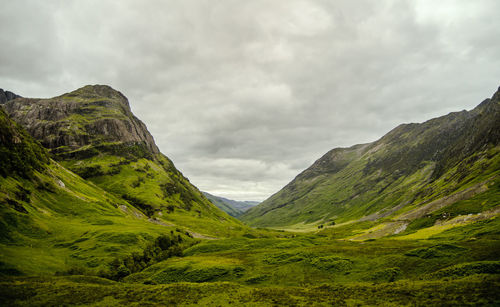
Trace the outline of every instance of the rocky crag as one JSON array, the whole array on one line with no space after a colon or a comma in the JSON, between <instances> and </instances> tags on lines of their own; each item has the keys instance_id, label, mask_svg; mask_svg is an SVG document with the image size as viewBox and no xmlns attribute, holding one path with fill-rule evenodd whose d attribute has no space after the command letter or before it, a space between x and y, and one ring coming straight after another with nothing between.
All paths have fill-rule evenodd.
<instances>
[{"instance_id":1,"label":"rocky crag","mask_svg":"<svg viewBox=\"0 0 500 307\"><path fill-rule=\"evenodd\" d=\"M23 126L50 151L61 156L75 151L88 150L90 146L95 147L102 145L121 147L125 144L130 146L139 145L152 154L160 153L153 138L142 121L137 118L132 114L127 98L121 93L104 84L95 86L86 86L70 93L48 99L40 99L22 98L7 102L3 106L10 116Z\"/></svg>"},{"instance_id":2,"label":"rocky crag","mask_svg":"<svg viewBox=\"0 0 500 307\"><path fill-rule=\"evenodd\" d=\"M128 100L123 94L105 85L88 85L69 93L49 99L19 98L7 102L3 106L7 113L22 126L49 151L52 157L65 167L110 193L124 200L139 210L155 224L184 226L195 231L213 236L227 234L228 227L239 223L210 203L196 187L191 184L166 156L160 152L146 126L131 111Z\"/></svg>"},{"instance_id":3,"label":"rocky crag","mask_svg":"<svg viewBox=\"0 0 500 307\"><path fill-rule=\"evenodd\" d=\"M6 102L17 98L21 98L22 97L12 92L8 91L4 91L4 90L0 88L0 104L2 104L6 103Z\"/></svg>"}]
</instances>

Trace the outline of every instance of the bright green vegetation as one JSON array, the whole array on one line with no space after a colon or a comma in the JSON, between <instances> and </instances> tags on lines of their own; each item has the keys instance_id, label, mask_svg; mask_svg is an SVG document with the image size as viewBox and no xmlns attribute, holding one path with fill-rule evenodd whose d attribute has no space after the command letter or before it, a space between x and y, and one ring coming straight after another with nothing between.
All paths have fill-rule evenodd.
<instances>
[{"instance_id":1,"label":"bright green vegetation","mask_svg":"<svg viewBox=\"0 0 500 307\"><path fill-rule=\"evenodd\" d=\"M175 228L152 223L136 209L124 201L85 181L53 162L45 173L35 173L33 180L18 178L0 178L0 201L2 205L0 213L0 243L2 267L0 271L17 272L17 274L36 274L67 270L75 266L82 266L97 271L108 261L119 255L123 255L139 249L152 239Z\"/></svg>"},{"instance_id":2,"label":"bright green vegetation","mask_svg":"<svg viewBox=\"0 0 500 307\"><path fill-rule=\"evenodd\" d=\"M200 191L190 183L166 156L160 153L144 124L132 114L127 98L117 91L107 86L96 85L83 87L72 92L49 99L30 99L24 98L9 102L4 106L14 119L25 125L33 136L38 138L60 164L119 199L128 208L137 209L142 217L161 226L186 228L198 237L226 237L245 232L246 226L218 209L202 195ZM127 209L119 207L122 211Z\"/></svg>"},{"instance_id":3,"label":"bright green vegetation","mask_svg":"<svg viewBox=\"0 0 500 307\"><path fill-rule=\"evenodd\" d=\"M62 306L66 305L121 306L175 305L186 306L344 306L377 305L383 306L500 305L500 206L500 174L498 94L469 113L456 113L418 125L402 125L375 143L331 151L273 197L243 216L247 222L269 228L250 228L217 208L175 168L172 162L158 151L146 129L131 114L125 97L107 86L86 87L33 106L30 100L21 98L22 108L6 104L16 116L63 102L71 104L76 113L64 114L57 120L38 120L37 124L58 127L53 135L64 135L63 139L49 138L40 141L50 150L53 161L45 149L0 109L0 155L0 306ZM121 124L133 126L143 136L128 134ZM104 129L110 133L88 133L93 129ZM115 124L101 126L103 118Z\"/></svg>"},{"instance_id":4,"label":"bright green vegetation","mask_svg":"<svg viewBox=\"0 0 500 307\"><path fill-rule=\"evenodd\" d=\"M199 243L185 250L182 257L174 258L155 264L141 272L129 276L124 281L154 284L181 282L229 281L247 285L273 286L271 285L293 286L316 285L334 283L373 282L381 283L402 280L435 279L445 277L460 277L478 274L499 274L498 252L500 245L498 241L498 219L494 219L497 226L476 235L474 240L457 240L454 235L435 237L423 241L386 239L370 240L362 242L337 240L332 229L327 229L315 234L292 234L284 232L261 234L261 238L233 238ZM445 274L443 270L459 271L463 272Z\"/></svg>"},{"instance_id":5,"label":"bright green vegetation","mask_svg":"<svg viewBox=\"0 0 500 307\"><path fill-rule=\"evenodd\" d=\"M213 237L225 237L234 232L242 231L246 227L223 212L219 210L202 195L200 191L190 184L188 180L178 171L170 160L161 154L156 155L154 159L140 158L124 155L122 151L121 156L108 154L99 154L90 158L74 160L66 160L60 161L64 166L109 192L125 200L139 210L147 217L160 224L186 227L197 233Z\"/></svg>"},{"instance_id":6,"label":"bright green vegetation","mask_svg":"<svg viewBox=\"0 0 500 307\"><path fill-rule=\"evenodd\" d=\"M0 108L0 176L15 175L27 178L33 175L33 171L42 170L49 161L49 157L46 151L34 140L29 136L27 132L16 123L11 120L2 108Z\"/></svg>"},{"instance_id":7,"label":"bright green vegetation","mask_svg":"<svg viewBox=\"0 0 500 307\"><path fill-rule=\"evenodd\" d=\"M317 234L292 234L284 232L261 231L258 238L234 238L204 241L185 249L181 257L172 257L147 267L142 271L129 275L118 282L91 276L45 277L10 277L0 284L0 294L8 304L27 305L95 304L99 306L117 306L129 304L223 305L248 305L252 306L285 305L312 306L337 304L346 305L449 305L482 304L492 305L500 303L500 262L497 257L498 247L498 235L495 240L489 235L479 236L474 240L449 241L452 237L419 241L381 239L362 242L356 242L333 239L330 229Z\"/></svg>"},{"instance_id":8,"label":"bright green vegetation","mask_svg":"<svg viewBox=\"0 0 500 307\"><path fill-rule=\"evenodd\" d=\"M251 209L239 218L253 226L288 229L325 227L348 222L377 221L373 226L379 227L372 237L376 238L401 232L406 228L410 231L434 225L437 220L449 220L460 215L474 214L499 207L500 195L499 180L500 168L500 94L498 93L471 111L454 113L419 124L400 125L376 142L345 148L334 149L326 154L277 193L256 207ZM383 228L379 223L385 223Z\"/></svg>"}]
</instances>

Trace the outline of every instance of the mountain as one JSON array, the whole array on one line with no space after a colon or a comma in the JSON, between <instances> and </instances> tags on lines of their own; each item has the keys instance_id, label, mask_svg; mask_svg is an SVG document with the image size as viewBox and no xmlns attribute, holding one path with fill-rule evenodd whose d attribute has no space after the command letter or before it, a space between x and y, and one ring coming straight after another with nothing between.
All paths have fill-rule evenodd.
<instances>
[{"instance_id":1,"label":"mountain","mask_svg":"<svg viewBox=\"0 0 500 307\"><path fill-rule=\"evenodd\" d=\"M438 119L418 125L402 126L375 143L331 151L294 180L295 195L302 191L311 201L327 192L320 200L339 199L355 190L359 194L338 210L336 218L330 217L299 224L311 231L303 233L269 229L249 229L209 204L218 219L183 208L182 191L163 200L177 207L170 212L152 196L148 199L140 188L145 184L152 194L161 180L173 175L171 182L189 184L172 169L168 172L161 166L169 161L142 140L138 143L116 139L116 143L109 144L92 135L92 141L81 148L45 148L0 108L0 306L55 306L80 305L111 306L144 305L188 306L251 305L307 306L312 305L387 305L388 301L395 305L499 305L500 263L498 259L500 227L499 211L500 195L498 142L498 99L491 99L472 111ZM83 173L85 179L68 170L62 163L80 172L82 167L95 166L94 170ZM129 187L121 181L144 175L144 181ZM306 217L312 217L322 204L312 202ZM419 151L420 144L434 145L441 150ZM118 188L137 195L135 199L119 193ZM148 211L140 202L147 202L159 210ZM357 211L373 212L372 206L386 207L371 214ZM194 229L216 237L201 237ZM204 206L191 200L192 209ZM108 146L121 146L121 151L113 151ZM78 135L66 139L77 143ZM328 202L328 211L338 206ZM37 124L55 124L48 120ZM41 107L40 114L50 112ZM76 124L68 120L69 127Z\"/></svg>"},{"instance_id":2,"label":"mountain","mask_svg":"<svg viewBox=\"0 0 500 307\"><path fill-rule=\"evenodd\" d=\"M241 227L240 223L221 211L206 199L200 191L189 182L167 157L160 152L146 126L132 114L127 97L106 85L89 85L63 95L48 99L18 98L7 102L3 106L7 113L45 147L56 161L63 166L118 198L122 199L153 221L160 224L186 227L195 232L210 236L225 236L235 227Z\"/></svg>"},{"instance_id":3,"label":"mountain","mask_svg":"<svg viewBox=\"0 0 500 307\"><path fill-rule=\"evenodd\" d=\"M10 275L50 273L76 265L83 265L94 268L103 266L114 257L135 251L145 242L165 232L165 227L151 222L138 210L122 199L108 193L66 169L56 162L50 159L49 153L19 125L10 119L4 110L0 107L0 263L0 275Z\"/></svg>"},{"instance_id":4,"label":"mountain","mask_svg":"<svg viewBox=\"0 0 500 307\"><path fill-rule=\"evenodd\" d=\"M9 91L4 91L4 90L0 88L0 104L2 104L8 101L18 98L22 97L18 95Z\"/></svg>"},{"instance_id":5,"label":"mountain","mask_svg":"<svg viewBox=\"0 0 500 307\"><path fill-rule=\"evenodd\" d=\"M234 217L238 217L249 209L259 204L259 202L251 201L237 201L213 195L206 192L202 192L207 199L220 209Z\"/></svg>"},{"instance_id":6,"label":"mountain","mask_svg":"<svg viewBox=\"0 0 500 307\"><path fill-rule=\"evenodd\" d=\"M18 98L14 101L9 101L4 104L4 108L14 120L22 125L37 139L57 157L63 158L69 156L90 156L99 152L95 149L104 148L109 151L119 151L123 147L136 147L128 151L138 151L134 155L154 155L160 153L151 135L144 124L132 114L127 98L121 93L106 85L96 85L94 86L86 86L70 93L49 99Z\"/></svg>"},{"instance_id":7,"label":"mountain","mask_svg":"<svg viewBox=\"0 0 500 307\"><path fill-rule=\"evenodd\" d=\"M254 226L280 227L329 226L364 221L368 228L359 238L372 238L393 234L406 234L441 223L453 227L465 215L470 217L469 222L488 219L497 215L500 198L500 145L500 90L487 99L472 110L453 113L418 124L402 124L375 142L331 150L295 178L281 190L262 203L243 214L240 219Z\"/></svg>"}]
</instances>

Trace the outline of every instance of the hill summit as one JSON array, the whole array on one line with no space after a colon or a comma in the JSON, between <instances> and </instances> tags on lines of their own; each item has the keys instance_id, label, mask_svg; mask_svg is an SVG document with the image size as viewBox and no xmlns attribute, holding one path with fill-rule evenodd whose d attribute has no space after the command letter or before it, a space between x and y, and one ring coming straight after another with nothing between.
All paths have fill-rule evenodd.
<instances>
[{"instance_id":1,"label":"hill summit","mask_svg":"<svg viewBox=\"0 0 500 307\"><path fill-rule=\"evenodd\" d=\"M121 92L117 91L106 85L89 85L54 98L45 99L20 98L6 102L4 108L16 121L22 125L49 150L59 156L79 154L89 155L94 148L105 147L109 150L121 148L125 145L142 148L151 154L158 154L159 152L153 138L142 121L132 114L128 100Z\"/></svg>"},{"instance_id":2,"label":"hill summit","mask_svg":"<svg viewBox=\"0 0 500 307\"><path fill-rule=\"evenodd\" d=\"M65 167L136 208L152 221L162 224L183 226L194 231L213 236L226 235L229 226L239 223L210 203L196 187L192 185L174 165L172 161L160 152L146 126L131 111L128 99L120 92L106 85L88 85L73 91L50 99L18 98L6 102L3 106L11 118L20 124L49 151L52 157Z\"/></svg>"}]
</instances>

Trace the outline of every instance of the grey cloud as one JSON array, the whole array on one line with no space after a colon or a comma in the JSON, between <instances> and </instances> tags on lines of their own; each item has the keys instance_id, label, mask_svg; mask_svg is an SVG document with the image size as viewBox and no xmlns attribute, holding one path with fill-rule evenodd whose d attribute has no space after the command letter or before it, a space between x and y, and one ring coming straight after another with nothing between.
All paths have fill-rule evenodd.
<instances>
[{"instance_id":1,"label":"grey cloud","mask_svg":"<svg viewBox=\"0 0 500 307\"><path fill-rule=\"evenodd\" d=\"M197 0L175 1L22 1L4 2L0 17L0 67L0 86L25 96L54 96L89 83L109 84L129 97L132 109L148 126L159 146L195 184L211 193L238 199L264 199L282 187L298 173L331 148L375 140L402 122L422 121L452 111L472 108L497 88L500 75L500 44L496 38L500 35L500 22L495 15L500 9L499 1L378 1L322 0L252 1L230 0L219 1Z\"/></svg>"}]
</instances>

